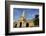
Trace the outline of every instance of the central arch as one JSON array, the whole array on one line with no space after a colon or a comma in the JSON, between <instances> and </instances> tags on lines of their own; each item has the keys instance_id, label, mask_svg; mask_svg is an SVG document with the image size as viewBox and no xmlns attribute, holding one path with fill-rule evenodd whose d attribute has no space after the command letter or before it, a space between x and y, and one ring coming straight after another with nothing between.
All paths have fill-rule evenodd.
<instances>
[{"instance_id":1,"label":"central arch","mask_svg":"<svg viewBox=\"0 0 46 36\"><path fill-rule=\"evenodd\" d=\"M26 27L29 27L29 23L26 23Z\"/></svg>"},{"instance_id":2,"label":"central arch","mask_svg":"<svg viewBox=\"0 0 46 36\"><path fill-rule=\"evenodd\" d=\"M22 22L20 22L20 27L22 27Z\"/></svg>"}]
</instances>

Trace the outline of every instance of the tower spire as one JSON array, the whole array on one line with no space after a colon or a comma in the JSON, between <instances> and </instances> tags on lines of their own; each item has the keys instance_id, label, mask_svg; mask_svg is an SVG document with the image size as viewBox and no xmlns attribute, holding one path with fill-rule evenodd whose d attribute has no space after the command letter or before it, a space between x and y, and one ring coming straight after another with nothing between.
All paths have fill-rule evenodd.
<instances>
[{"instance_id":1,"label":"tower spire","mask_svg":"<svg viewBox=\"0 0 46 36\"><path fill-rule=\"evenodd\" d=\"M24 18L25 11L23 11L22 15Z\"/></svg>"}]
</instances>

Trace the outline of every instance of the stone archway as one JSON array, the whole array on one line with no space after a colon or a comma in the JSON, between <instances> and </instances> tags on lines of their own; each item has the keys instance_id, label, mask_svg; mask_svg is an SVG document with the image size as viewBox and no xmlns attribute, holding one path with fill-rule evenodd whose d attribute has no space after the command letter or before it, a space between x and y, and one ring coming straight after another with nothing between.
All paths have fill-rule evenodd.
<instances>
[{"instance_id":1,"label":"stone archway","mask_svg":"<svg viewBox=\"0 0 46 36\"><path fill-rule=\"evenodd\" d=\"M16 28L17 28L17 24L14 24L13 27Z\"/></svg>"},{"instance_id":2,"label":"stone archway","mask_svg":"<svg viewBox=\"0 0 46 36\"><path fill-rule=\"evenodd\" d=\"M22 22L20 22L20 27L22 27Z\"/></svg>"},{"instance_id":3,"label":"stone archway","mask_svg":"<svg viewBox=\"0 0 46 36\"><path fill-rule=\"evenodd\" d=\"M26 23L26 27L29 27L29 23Z\"/></svg>"}]
</instances>

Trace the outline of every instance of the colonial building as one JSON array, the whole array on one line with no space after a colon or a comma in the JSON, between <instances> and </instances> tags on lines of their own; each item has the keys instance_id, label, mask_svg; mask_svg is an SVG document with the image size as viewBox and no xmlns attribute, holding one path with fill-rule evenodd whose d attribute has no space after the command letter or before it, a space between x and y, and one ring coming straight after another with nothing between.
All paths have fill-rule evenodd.
<instances>
[{"instance_id":1,"label":"colonial building","mask_svg":"<svg viewBox=\"0 0 46 36\"><path fill-rule=\"evenodd\" d=\"M16 23L15 21L13 25L15 26L13 27L30 27L34 26L33 20L26 20L25 15L25 13L24 10L18 21Z\"/></svg>"}]
</instances>

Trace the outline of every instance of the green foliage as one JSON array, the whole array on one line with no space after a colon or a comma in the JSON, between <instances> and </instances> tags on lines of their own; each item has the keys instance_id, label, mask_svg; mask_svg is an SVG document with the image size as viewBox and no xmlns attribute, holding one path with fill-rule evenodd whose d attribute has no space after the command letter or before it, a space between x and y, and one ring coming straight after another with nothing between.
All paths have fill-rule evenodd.
<instances>
[{"instance_id":1,"label":"green foliage","mask_svg":"<svg viewBox=\"0 0 46 36\"><path fill-rule=\"evenodd\" d=\"M34 25L37 26L39 25L39 18L38 17L40 16L36 15L35 16Z\"/></svg>"},{"instance_id":2,"label":"green foliage","mask_svg":"<svg viewBox=\"0 0 46 36\"><path fill-rule=\"evenodd\" d=\"M39 18L38 18L34 20L34 25L37 26L39 25Z\"/></svg>"}]
</instances>

